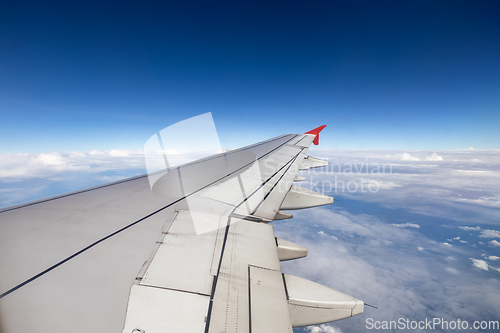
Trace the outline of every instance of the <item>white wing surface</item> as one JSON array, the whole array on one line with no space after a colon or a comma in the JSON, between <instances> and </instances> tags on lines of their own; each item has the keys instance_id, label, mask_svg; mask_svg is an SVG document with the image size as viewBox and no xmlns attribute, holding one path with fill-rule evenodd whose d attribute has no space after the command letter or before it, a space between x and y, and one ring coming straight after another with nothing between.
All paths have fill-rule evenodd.
<instances>
[{"instance_id":1,"label":"white wing surface","mask_svg":"<svg viewBox=\"0 0 500 333\"><path fill-rule=\"evenodd\" d=\"M296 175L300 169L322 166L327 162L306 156L311 142L318 143L319 132L324 126L305 134L285 135L240 149L213 156L158 173L152 190L146 175L0 210L0 333L19 332L136 332L291 332L293 327L322 323L352 316L363 311L363 302L334 290L281 272L280 262L307 256L307 249L275 237L271 222L276 219L292 218L291 214L279 209L300 209L333 203L333 198L291 185L295 181L304 180Z\"/></svg>"}]
</instances>

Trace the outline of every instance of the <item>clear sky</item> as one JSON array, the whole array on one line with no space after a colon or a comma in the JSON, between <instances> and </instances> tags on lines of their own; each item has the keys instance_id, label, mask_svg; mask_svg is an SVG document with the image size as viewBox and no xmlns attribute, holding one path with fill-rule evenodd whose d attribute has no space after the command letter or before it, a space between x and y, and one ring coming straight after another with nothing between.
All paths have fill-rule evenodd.
<instances>
[{"instance_id":1,"label":"clear sky","mask_svg":"<svg viewBox=\"0 0 500 333\"><path fill-rule=\"evenodd\" d=\"M322 138L323 148L430 149L500 149L500 3L496 1L248 1L217 1L107 2L39 1L34 4L19 1L0 4L0 153L21 153L105 149L141 149L145 141L155 132L178 121L206 112L212 112L223 146L232 148L285 133L303 132L323 124L329 125Z\"/></svg>"}]
</instances>

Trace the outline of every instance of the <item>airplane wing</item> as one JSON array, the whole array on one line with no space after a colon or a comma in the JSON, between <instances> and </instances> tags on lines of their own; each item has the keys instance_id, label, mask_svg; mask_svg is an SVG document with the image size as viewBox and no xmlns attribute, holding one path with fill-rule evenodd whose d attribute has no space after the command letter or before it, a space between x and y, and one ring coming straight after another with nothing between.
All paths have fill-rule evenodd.
<instances>
[{"instance_id":1,"label":"airplane wing","mask_svg":"<svg viewBox=\"0 0 500 333\"><path fill-rule=\"evenodd\" d=\"M307 248L275 237L271 221L293 217L287 210L308 208L333 203L333 198L291 184L304 179L296 174L300 170L327 165L327 162L308 156L307 151L312 142L316 144L323 126L305 134L285 135L156 173L149 176L145 175L0 210L0 333L21 332L112 332L139 333L174 332L291 332L293 327L317 324L349 317L363 312L364 303L350 296L301 278L281 273L280 261L306 257Z\"/></svg>"}]
</instances>

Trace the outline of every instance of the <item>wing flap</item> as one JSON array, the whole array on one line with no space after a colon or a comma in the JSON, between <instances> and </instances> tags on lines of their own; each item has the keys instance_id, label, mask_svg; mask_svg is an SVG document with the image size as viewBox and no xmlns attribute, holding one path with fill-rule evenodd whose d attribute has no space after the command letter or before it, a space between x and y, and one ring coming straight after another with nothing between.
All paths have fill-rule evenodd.
<instances>
[{"instance_id":1,"label":"wing flap","mask_svg":"<svg viewBox=\"0 0 500 333\"><path fill-rule=\"evenodd\" d=\"M122 333L138 333L142 332L149 333L178 332L203 332L210 298L207 296L153 287L134 285L131 290L130 297L127 309L127 315L124 328Z\"/></svg>"},{"instance_id":2,"label":"wing flap","mask_svg":"<svg viewBox=\"0 0 500 333\"><path fill-rule=\"evenodd\" d=\"M218 261L213 262L212 258L219 258L221 253L214 253L219 229L227 224L227 217L205 213L196 212L180 211L162 242L151 263L140 282L140 285L177 290L206 295L210 295L213 282L212 266L218 266ZM210 225L209 229L213 231L197 235L193 223L192 214L197 214L196 218L201 220Z\"/></svg>"},{"instance_id":3,"label":"wing flap","mask_svg":"<svg viewBox=\"0 0 500 333\"><path fill-rule=\"evenodd\" d=\"M286 299L286 295L283 278L281 271L276 271L254 266L249 266L250 294L249 300L250 306L250 323L252 332L271 333L281 332L280 333L292 332L292 327L288 310L288 304Z\"/></svg>"},{"instance_id":4,"label":"wing flap","mask_svg":"<svg viewBox=\"0 0 500 333\"><path fill-rule=\"evenodd\" d=\"M319 167L328 166L328 161L322 160L321 159L310 156L308 156L302 161L300 169L303 170L307 170L311 168L315 168Z\"/></svg>"},{"instance_id":5,"label":"wing flap","mask_svg":"<svg viewBox=\"0 0 500 333\"><path fill-rule=\"evenodd\" d=\"M217 279L214 293L209 325L209 332L215 333L226 332L250 332L250 325L249 314L250 308L249 287L249 266L256 266L281 273L273 229L271 225L241 220L229 225L219 272Z\"/></svg>"},{"instance_id":6,"label":"wing flap","mask_svg":"<svg viewBox=\"0 0 500 333\"><path fill-rule=\"evenodd\" d=\"M294 186L292 186L290 190L286 196L280 208L284 210L289 210L302 209L314 207L331 204L334 200L333 198L317 192L309 190L305 188Z\"/></svg>"}]
</instances>

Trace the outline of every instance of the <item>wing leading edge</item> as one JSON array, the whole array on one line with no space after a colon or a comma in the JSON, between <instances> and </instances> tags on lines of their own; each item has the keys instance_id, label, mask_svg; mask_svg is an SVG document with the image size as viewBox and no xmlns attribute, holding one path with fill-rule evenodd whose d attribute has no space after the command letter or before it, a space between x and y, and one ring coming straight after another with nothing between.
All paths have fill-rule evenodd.
<instances>
[{"instance_id":1,"label":"wing leading edge","mask_svg":"<svg viewBox=\"0 0 500 333\"><path fill-rule=\"evenodd\" d=\"M159 175L160 180L151 191L146 177L139 177L83 191L6 209L0 211L0 268L2 275L0 282L0 332L57 332L61 331L152 332L177 331L184 332L291 332L293 327L322 323L352 316L363 311L363 302L334 290L303 279L281 273L280 261L306 257L308 249L275 237L271 221L293 217L282 210L307 208L333 203L333 198L292 185L303 178L296 176L299 170L326 165L324 161L306 155L311 142L316 144L323 126L305 134L282 136L247 147L184 165Z\"/></svg>"}]
</instances>

